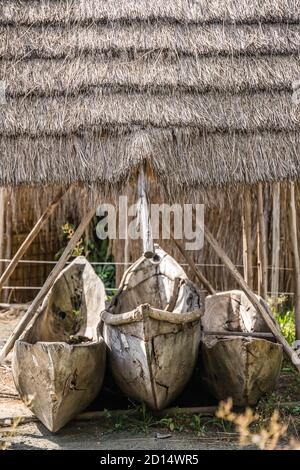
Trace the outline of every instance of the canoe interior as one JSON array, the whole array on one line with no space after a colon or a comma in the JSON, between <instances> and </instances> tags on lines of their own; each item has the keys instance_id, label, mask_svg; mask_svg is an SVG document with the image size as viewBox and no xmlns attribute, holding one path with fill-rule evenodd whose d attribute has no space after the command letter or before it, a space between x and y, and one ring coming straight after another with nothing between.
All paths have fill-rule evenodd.
<instances>
[{"instance_id":1,"label":"canoe interior","mask_svg":"<svg viewBox=\"0 0 300 470\"><path fill-rule=\"evenodd\" d=\"M50 342L54 341L58 342L61 341L65 342L76 341L76 336L83 341L92 340L97 340L98 336L97 330L100 319L100 313L105 307L105 300L106 298L104 285L95 273L92 267L84 257L78 257L63 271L56 281L42 305L41 309L41 313L37 319L26 332L23 339L30 343L34 343L38 341Z\"/></svg>"},{"instance_id":2,"label":"canoe interior","mask_svg":"<svg viewBox=\"0 0 300 470\"><path fill-rule=\"evenodd\" d=\"M235 405L239 406L252 405L256 404L263 395L272 391L275 386L280 373L283 354L281 345L272 340L251 337L237 336L225 336L228 331L241 332L269 332L268 328L262 318L249 301L243 292L235 290L208 296L205 303L205 313L201 319L203 331L201 346L201 366L203 381L216 399L223 400L231 397ZM214 331L223 332L225 335L211 336L205 336L205 331Z\"/></svg>"},{"instance_id":3,"label":"canoe interior","mask_svg":"<svg viewBox=\"0 0 300 470\"><path fill-rule=\"evenodd\" d=\"M37 320L32 322L22 336L16 343L13 358L13 374L16 386L23 400L50 431L56 432L78 413L88 406L100 391L104 377L106 356L106 348L103 338L99 335L98 328L100 313L105 308L105 290L102 282L95 273L92 267L82 256L74 260L60 275L43 303L40 315Z\"/></svg>"},{"instance_id":4,"label":"canoe interior","mask_svg":"<svg viewBox=\"0 0 300 470\"><path fill-rule=\"evenodd\" d=\"M202 298L197 289L187 278L185 273L175 260L160 248L156 248L156 257L154 261L144 257L140 258L124 275L118 294L113 300L108 310L119 321L118 325L104 320L104 336L109 350L112 373L118 385L129 397L145 403L153 409L162 409L175 399L183 389L190 378L197 358L201 332L200 319L204 304Z\"/></svg>"},{"instance_id":5,"label":"canoe interior","mask_svg":"<svg viewBox=\"0 0 300 470\"><path fill-rule=\"evenodd\" d=\"M119 292L112 301L108 310L117 315L128 312L143 304L148 304L153 307L162 310L168 310L179 314L203 308L203 301L201 295L197 289L188 279L185 272L175 260L162 249L157 247L155 260L142 257L127 270L124 275L120 285Z\"/></svg>"}]
</instances>

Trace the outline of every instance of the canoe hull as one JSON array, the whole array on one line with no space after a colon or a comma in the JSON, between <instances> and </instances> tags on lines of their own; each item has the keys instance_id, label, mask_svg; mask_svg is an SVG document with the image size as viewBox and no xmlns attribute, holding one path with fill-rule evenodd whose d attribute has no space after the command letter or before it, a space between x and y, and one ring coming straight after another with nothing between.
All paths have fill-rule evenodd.
<instances>
[{"instance_id":1,"label":"canoe hull","mask_svg":"<svg viewBox=\"0 0 300 470\"><path fill-rule=\"evenodd\" d=\"M53 286L45 298L39 313L31 322L15 345L12 368L16 387L21 397L34 413L50 431L55 432L67 423L74 416L85 408L93 400L100 390L103 380L105 369L106 348L105 343L99 332L99 314L105 307L105 291L103 283L94 271L92 267L84 257L78 257L60 273Z\"/></svg>"},{"instance_id":2,"label":"canoe hull","mask_svg":"<svg viewBox=\"0 0 300 470\"><path fill-rule=\"evenodd\" d=\"M15 347L13 358L13 374L16 387L21 397L29 406L32 411L45 426L52 432L56 432L75 416L87 407L100 391L103 381L105 369L106 349L104 341L102 338L97 342L86 344L70 345L63 343L51 343L39 342L32 344L22 341L17 341Z\"/></svg>"},{"instance_id":3,"label":"canoe hull","mask_svg":"<svg viewBox=\"0 0 300 470\"><path fill-rule=\"evenodd\" d=\"M104 329L104 335L109 351L111 369L115 380L119 387L128 397L147 404L151 409L160 410L164 408L178 396L186 385L192 374L197 358L200 339L200 321L173 324L166 321L154 319L145 313L141 321L120 325L113 325L105 324Z\"/></svg>"},{"instance_id":4,"label":"canoe hull","mask_svg":"<svg viewBox=\"0 0 300 470\"><path fill-rule=\"evenodd\" d=\"M271 392L274 388L280 373L283 353L282 352L282 346L276 343L262 339L239 337L231 338L213 338L201 344L201 349L202 365L204 374L203 379L212 394L219 400L224 400L231 397L235 406L255 405L264 394Z\"/></svg>"}]
</instances>

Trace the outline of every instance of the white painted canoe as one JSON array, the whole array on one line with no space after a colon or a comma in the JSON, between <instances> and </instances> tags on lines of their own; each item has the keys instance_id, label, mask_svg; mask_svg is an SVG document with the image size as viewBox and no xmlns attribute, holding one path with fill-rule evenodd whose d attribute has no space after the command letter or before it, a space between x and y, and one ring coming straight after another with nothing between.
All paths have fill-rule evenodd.
<instances>
[{"instance_id":1,"label":"white painted canoe","mask_svg":"<svg viewBox=\"0 0 300 470\"><path fill-rule=\"evenodd\" d=\"M190 378L197 360L201 329L200 318L203 312L201 297L195 286L188 280L185 273L177 262L160 248L156 248L156 259L142 257L130 267L124 275L118 293L107 310L102 313L104 337L109 350L111 370L118 385L128 397L147 404L151 408L155 410L163 409L179 395Z\"/></svg>"},{"instance_id":2,"label":"white painted canoe","mask_svg":"<svg viewBox=\"0 0 300 470\"><path fill-rule=\"evenodd\" d=\"M56 432L77 414L87 407L100 391L104 376L106 360L106 348L105 343L99 332L100 313L105 307L105 290L102 282L84 257L78 257L61 273L43 303L41 312L37 319L32 321L20 339L16 342L13 357L13 375L16 387L23 400L46 427L52 432Z\"/></svg>"},{"instance_id":3,"label":"white painted canoe","mask_svg":"<svg viewBox=\"0 0 300 470\"><path fill-rule=\"evenodd\" d=\"M273 390L280 373L283 353L281 345L272 340L259 337L242 336L228 336L228 332L259 334L270 332L259 314L242 291L235 290L208 296L205 303L205 313L202 319L203 335L201 345L201 359L204 381L216 399L223 400L231 397L236 406L255 405L261 397ZM221 332L217 335L206 335L205 332ZM260 301L265 302L259 297Z\"/></svg>"}]
</instances>

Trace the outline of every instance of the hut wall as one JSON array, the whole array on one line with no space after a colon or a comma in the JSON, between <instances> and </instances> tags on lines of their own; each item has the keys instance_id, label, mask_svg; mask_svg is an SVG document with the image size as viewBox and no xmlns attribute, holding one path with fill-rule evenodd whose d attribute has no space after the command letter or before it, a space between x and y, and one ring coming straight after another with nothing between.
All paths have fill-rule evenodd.
<instances>
[{"instance_id":1,"label":"hut wall","mask_svg":"<svg viewBox=\"0 0 300 470\"><path fill-rule=\"evenodd\" d=\"M9 200L12 210L12 230L10 235L7 230L7 218L8 214L7 207L4 207L4 240L3 247L1 251L1 258L6 258L8 253L7 246L12 246L10 257L14 255L38 219L57 193L57 188L48 188L37 190L38 189L22 189L14 190L6 194L6 201ZM62 244L62 232L61 228L64 223L68 222L77 224L83 210L84 201L79 192L70 191L64 198L44 226L24 256L22 260L53 261ZM31 287L38 287L42 286L54 265L50 264L35 264L19 263L16 269L6 285L10 286ZM31 289L18 290L4 289L1 295L2 302L26 302L31 300L38 291ZM2 262L2 271L7 264Z\"/></svg>"},{"instance_id":2,"label":"hut wall","mask_svg":"<svg viewBox=\"0 0 300 470\"><path fill-rule=\"evenodd\" d=\"M242 274L242 194L240 190L233 193L227 194L206 200L205 209L205 224L217 239L235 264L239 266ZM64 223L69 222L77 224L84 212L87 202L80 192L71 191L46 224L24 257L25 260L53 261L62 244L62 233L61 228ZM40 191L30 189L14 190L11 195L12 211L12 240L8 243L6 232L4 230L4 241L1 258L7 253L7 244L11 243L13 255L28 234L35 222L52 199L57 190L53 188ZM294 291L291 250L289 232L287 188L283 183L281 193L281 211L280 262L279 291L289 293ZM206 265L200 268L217 290L226 290L236 287L235 282L206 243L201 251L189 253L193 255L195 263ZM38 287L43 284L53 265L20 263L9 282L9 286L34 286ZM253 248L254 286L257 290L257 233L256 229L257 213L256 187L252 189L252 238ZM266 221L268 240L268 257L270 266L272 247L272 187L264 187ZM33 290L4 290L2 294L2 301L26 302L32 299L37 291ZM112 249L115 261L123 263L125 259L125 244L123 240L115 240L112 245ZM141 254L141 241L129 241L128 248L129 263L133 261ZM159 244L180 262L186 263L170 240L161 240ZM152 188L151 195L151 201L159 203L163 202L157 188ZM300 220L300 189L297 185L296 190L297 213ZM118 284L124 271L124 267L116 265L116 279ZM131 188L126 191L129 196L129 204L135 200L135 195ZM187 273L193 278L192 274L186 266ZM269 292L271 271L269 269ZM7 210L5 206L4 219L7 215Z\"/></svg>"}]
</instances>

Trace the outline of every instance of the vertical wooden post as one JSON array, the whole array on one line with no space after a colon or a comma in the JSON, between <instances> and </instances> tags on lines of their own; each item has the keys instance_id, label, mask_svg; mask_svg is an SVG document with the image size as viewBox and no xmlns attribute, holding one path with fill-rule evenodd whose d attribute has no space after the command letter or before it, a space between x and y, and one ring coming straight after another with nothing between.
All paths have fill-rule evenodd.
<instances>
[{"instance_id":1,"label":"vertical wooden post","mask_svg":"<svg viewBox=\"0 0 300 470\"><path fill-rule=\"evenodd\" d=\"M5 229L5 216L6 198L6 194L7 190L5 188L1 188L0 191L0 257L2 260L5 256L5 239L4 235ZM3 268L6 265L2 262L0 262L0 271L2 274ZM2 300L1 295L0 296L0 300Z\"/></svg>"},{"instance_id":2,"label":"vertical wooden post","mask_svg":"<svg viewBox=\"0 0 300 470\"><path fill-rule=\"evenodd\" d=\"M144 256L151 258L153 257L155 253L153 240L152 236L152 232L150 216L148 203L147 192L147 186L146 182L144 166L141 166L139 173L138 180L139 209L139 217L140 227L143 243L143 248Z\"/></svg>"},{"instance_id":3,"label":"vertical wooden post","mask_svg":"<svg viewBox=\"0 0 300 470\"><path fill-rule=\"evenodd\" d=\"M5 258L7 259L11 259L12 255L13 233L13 223L12 216L13 218L12 209L12 191L10 187L7 191L6 209L5 226ZM10 292L11 291L7 290L3 293L3 301L7 303L10 295Z\"/></svg>"},{"instance_id":4,"label":"vertical wooden post","mask_svg":"<svg viewBox=\"0 0 300 470\"><path fill-rule=\"evenodd\" d=\"M272 265L271 288L271 294L272 298L278 298L279 286L279 266L280 244L280 183L275 183L273 187L273 206L272 229Z\"/></svg>"},{"instance_id":5,"label":"vertical wooden post","mask_svg":"<svg viewBox=\"0 0 300 470\"><path fill-rule=\"evenodd\" d=\"M243 232L243 254L244 276L245 280L250 287L253 288L253 278L252 255L252 244L251 229L252 231L251 222L251 197L250 190L246 189L243 196L243 214L242 218Z\"/></svg>"},{"instance_id":6,"label":"vertical wooden post","mask_svg":"<svg viewBox=\"0 0 300 470\"><path fill-rule=\"evenodd\" d=\"M296 339L299 340L300 338L300 267L299 248L298 244L297 223L296 207L295 198L295 187L293 181L290 184L290 196L289 200L290 206L290 231L292 251L293 258L294 272L294 281L295 295L294 299L295 315L296 335Z\"/></svg>"},{"instance_id":7,"label":"vertical wooden post","mask_svg":"<svg viewBox=\"0 0 300 470\"><path fill-rule=\"evenodd\" d=\"M259 266L258 275L258 291L261 296L265 299L267 298L268 280L268 258L267 245L266 232L264 212L264 207L263 188L262 183L258 183L257 204L257 211L258 239L258 247L257 251L258 255L258 268Z\"/></svg>"}]
</instances>

